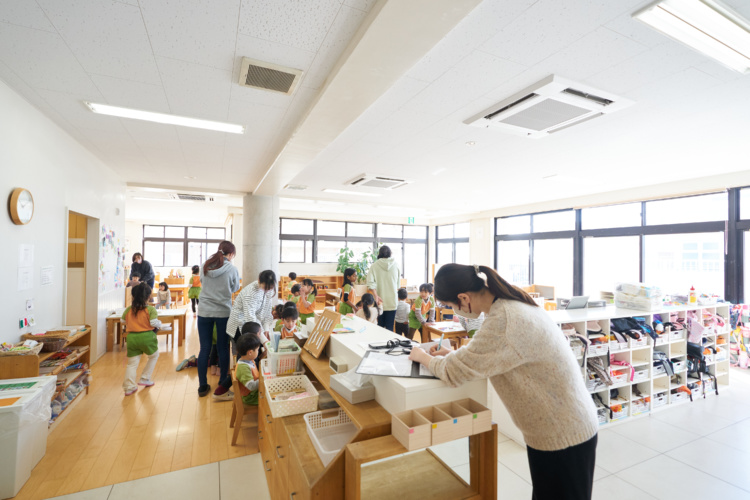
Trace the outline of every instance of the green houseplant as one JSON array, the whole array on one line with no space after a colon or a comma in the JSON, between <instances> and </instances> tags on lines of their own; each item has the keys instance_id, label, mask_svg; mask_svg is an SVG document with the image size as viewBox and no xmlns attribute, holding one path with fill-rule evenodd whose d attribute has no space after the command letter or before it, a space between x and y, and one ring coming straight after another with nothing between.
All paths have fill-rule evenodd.
<instances>
[{"instance_id":1,"label":"green houseplant","mask_svg":"<svg viewBox=\"0 0 750 500\"><path fill-rule=\"evenodd\" d=\"M357 283L362 284L366 282L367 275L370 265L377 259L377 251L368 250L362 253L358 260L355 260L353 249L352 250L347 247L342 247L339 252L336 271L342 273L348 268L352 268L355 269L357 276Z\"/></svg>"}]
</instances>

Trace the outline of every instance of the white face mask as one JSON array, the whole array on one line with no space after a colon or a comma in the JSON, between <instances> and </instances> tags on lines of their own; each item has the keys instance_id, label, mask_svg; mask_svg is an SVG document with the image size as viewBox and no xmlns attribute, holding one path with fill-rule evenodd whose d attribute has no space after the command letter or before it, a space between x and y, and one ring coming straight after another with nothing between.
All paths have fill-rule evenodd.
<instances>
[{"instance_id":1,"label":"white face mask","mask_svg":"<svg viewBox=\"0 0 750 500\"><path fill-rule=\"evenodd\" d=\"M480 317L481 312L469 312L463 311L460 309L460 305L459 303L459 307L453 309L454 313L455 314L462 317L466 319L476 319Z\"/></svg>"}]
</instances>

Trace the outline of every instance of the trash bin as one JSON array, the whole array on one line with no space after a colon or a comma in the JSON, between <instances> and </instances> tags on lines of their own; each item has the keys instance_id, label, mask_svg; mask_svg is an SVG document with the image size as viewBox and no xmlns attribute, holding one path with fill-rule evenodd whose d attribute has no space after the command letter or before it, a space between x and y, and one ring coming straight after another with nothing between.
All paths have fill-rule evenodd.
<instances>
[{"instance_id":1,"label":"trash bin","mask_svg":"<svg viewBox=\"0 0 750 500\"><path fill-rule=\"evenodd\" d=\"M29 478L32 470L39 462L46 452L48 426L51 415L50 404L57 378L48 376L22 379L12 379L0 380L0 451L0 498L4 499L14 497Z\"/></svg>"}]
</instances>

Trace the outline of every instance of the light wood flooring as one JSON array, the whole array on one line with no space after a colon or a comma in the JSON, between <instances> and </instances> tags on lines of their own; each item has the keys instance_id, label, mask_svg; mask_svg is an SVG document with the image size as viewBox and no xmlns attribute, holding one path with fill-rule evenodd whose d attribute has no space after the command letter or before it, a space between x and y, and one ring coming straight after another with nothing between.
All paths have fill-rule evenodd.
<instances>
[{"instance_id":1,"label":"light wood flooring","mask_svg":"<svg viewBox=\"0 0 750 500\"><path fill-rule=\"evenodd\" d=\"M182 347L166 347L166 336L159 336L160 355L154 374L155 386L148 388L140 387L136 395L124 397L122 386L125 369L126 353L118 347L102 356L92 367L91 390L49 435L46 454L33 471L31 477L15 498L39 500L238 457L258 453L257 428L244 425L236 446L230 446L232 431L229 427L232 402L214 402L210 396L198 398L197 368L187 368L177 373L174 368L182 359L199 351L196 317L189 311L187 315L187 339ZM208 374L212 390L218 383L218 377ZM139 375L147 360L143 356L139 369Z\"/></svg>"}]
</instances>

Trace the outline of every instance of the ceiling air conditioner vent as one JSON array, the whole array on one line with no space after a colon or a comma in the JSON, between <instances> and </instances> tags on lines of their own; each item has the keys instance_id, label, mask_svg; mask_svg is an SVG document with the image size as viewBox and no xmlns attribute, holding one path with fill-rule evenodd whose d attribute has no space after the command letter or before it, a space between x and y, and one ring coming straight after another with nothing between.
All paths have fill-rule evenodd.
<instances>
[{"instance_id":1,"label":"ceiling air conditioner vent","mask_svg":"<svg viewBox=\"0 0 750 500\"><path fill-rule=\"evenodd\" d=\"M289 95L293 93L301 76L304 71L273 64L243 57L242 61L239 84L243 86L273 91Z\"/></svg>"},{"instance_id":2,"label":"ceiling air conditioner vent","mask_svg":"<svg viewBox=\"0 0 750 500\"><path fill-rule=\"evenodd\" d=\"M395 189L404 186L412 182L408 180L389 177L379 176L371 174L361 174L344 183L350 186L365 187L383 189Z\"/></svg>"},{"instance_id":3,"label":"ceiling air conditioner vent","mask_svg":"<svg viewBox=\"0 0 750 500\"><path fill-rule=\"evenodd\" d=\"M284 186L284 189L288 190L292 190L303 191L307 189L307 186L305 185L288 184Z\"/></svg>"},{"instance_id":4,"label":"ceiling air conditioner vent","mask_svg":"<svg viewBox=\"0 0 750 500\"><path fill-rule=\"evenodd\" d=\"M632 101L580 84L575 83L556 76L552 75L539 82L468 119L464 123L485 128L490 127L534 138L542 137L609 113L623 109L633 104Z\"/></svg>"},{"instance_id":5,"label":"ceiling air conditioner vent","mask_svg":"<svg viewBox=\"0 0 750 500\"><path fill-rule=\"evenodd\" d=\"M174 194L170 194L169 198L175 200L191 201L200 202L213 202L214 198L203 195L191 194L179 193Z\"/></svg>"}]
</instances>

